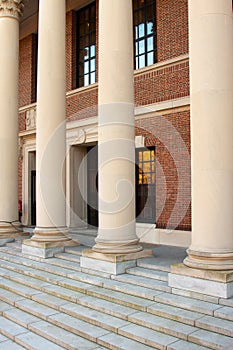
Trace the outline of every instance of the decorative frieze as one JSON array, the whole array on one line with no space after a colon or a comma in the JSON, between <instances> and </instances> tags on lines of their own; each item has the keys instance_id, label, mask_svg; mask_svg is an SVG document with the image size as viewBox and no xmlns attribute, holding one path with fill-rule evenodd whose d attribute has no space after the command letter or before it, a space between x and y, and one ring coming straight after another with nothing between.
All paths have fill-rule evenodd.
<instances>
[{"instance_id":1,"label":"decorative frieze","mask_svg":"<svg viewBox=\"0 0 233 350\"><path fill-rule=\"evenodd\" d=\"M31 130L36 128L36 108L32 108L26 111L26 130Z\"/></svg>"},{"instance_id":2,"label":"decorative frieze","mask_svg":"<svg viewBox=\"0 0 233 350\"><path fill-rule=\"evenodd\" d=\"M18 19L22 15L24 6L24 0L0 0L0 17L12 17Z\"/></svg>"}]
</instances>

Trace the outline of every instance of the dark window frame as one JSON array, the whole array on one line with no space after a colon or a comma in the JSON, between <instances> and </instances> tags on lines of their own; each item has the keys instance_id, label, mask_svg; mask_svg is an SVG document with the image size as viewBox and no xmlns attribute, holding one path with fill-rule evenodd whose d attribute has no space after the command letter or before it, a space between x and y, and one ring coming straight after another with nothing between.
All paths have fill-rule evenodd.
<instances>
[{"instance_id":1,"label":"dark window frame","mask_svg":"<svg viewBox=\"0 0 233 350\"><path fill-rule=\"evenodd\" d=\"M96 62L96 26L96 3L95 1L77 11L76 12L76 35L77 39L76 52L77 61L76 72L76 88L87 86L96 83L97 79ZM88 30L85 29L88 27Z\"/></svg>"},{"instance_id":2,"label":"dark window frame","mask_svg":"<svg viewBox=\"0 0 233 350\"><path fill-rule=\"evenodd\" d=\"M156 7L156 0L133 0L133 15L134 43L134 65L135 69L143 68L153 64L157 62L157 30ZM149 33L150 29L152 31Z\"/></svg>"},{"instance_id":3,"label":"dark window frame","mask_svg":"<svg viewBox=\"0 0 233 350\"><path fill-rule=\"evenodd\" d=\"M151 223L155 224L156 220L156 160L155 147L141 148L136 148L135 156L136 162L136 179L135 183L136 187L136 221L143 223ZM146 159L145 155L149 153L150 153L150 157Z\"/></svg>"}]
</instances>

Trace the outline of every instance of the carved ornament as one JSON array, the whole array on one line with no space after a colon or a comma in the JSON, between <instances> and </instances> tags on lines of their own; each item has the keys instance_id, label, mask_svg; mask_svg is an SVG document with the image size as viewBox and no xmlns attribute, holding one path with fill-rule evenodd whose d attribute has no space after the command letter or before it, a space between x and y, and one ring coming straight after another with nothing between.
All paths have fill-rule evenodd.
<instances>
[{"instance_id":1,"label":"carved ornament","mask_svg":"<svg viewBox=\"0 0 233 350\"><path fill-rule=\"evenodd\" d=\"M0 0L0 17L12 17L18 19L22 15L24 6L24 0Z\"/></svg>"}]
</instances>

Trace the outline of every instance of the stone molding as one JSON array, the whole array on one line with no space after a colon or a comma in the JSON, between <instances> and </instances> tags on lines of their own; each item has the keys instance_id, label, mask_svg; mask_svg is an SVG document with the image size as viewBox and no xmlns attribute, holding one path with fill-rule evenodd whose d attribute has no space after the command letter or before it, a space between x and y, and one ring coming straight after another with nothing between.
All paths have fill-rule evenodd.
<instances>
[{"instance_id":1,"label":"stone molding","mask_svg":"<svg viewBox=\"0 0 233 350\"><path fill-rule=\"evenodd\" d=\"M0 0L0 17L12 17L18 20L19 20L19 18L23 13L24 4L24 0Z\"/></svg>"},{"instance_id":2,"label":"stone molding","mask_svg":"<svg viewBox=\"0 0 233 350\"><path fill-rule=\"evenodd\" d=\"M36 128L36 107L32 108L30 108L30 109L26 111L26 121L25 119L26 125L26 130L31 130Z\"/></svg>"}]
</instances>

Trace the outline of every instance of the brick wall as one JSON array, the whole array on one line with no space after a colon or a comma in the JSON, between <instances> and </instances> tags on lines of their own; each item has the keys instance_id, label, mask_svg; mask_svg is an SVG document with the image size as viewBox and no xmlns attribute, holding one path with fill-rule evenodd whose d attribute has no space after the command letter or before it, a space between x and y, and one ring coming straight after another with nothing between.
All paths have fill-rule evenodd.
<instances>
[{"instance_id":1,"label":"brick wall","mask_svg":"<svg viewBox=\"0 0 233 350\"><path fill-rule=\"evenodd\" d=\"M155 70L135 75L135 101L136 105L145 105L159 102L182 97L189 95L189 65L188 60L168 67L156 69Z\"/></svg>"},{"instance_id":2,"label":"brick wall","mask_svg":"<svg viewBox=\"0 0 233 350\"><path fill-rule=\"evenodd\" d=\"M177 228L183 230L191 230L191 209L190 205L191 197L191 174L190 151L190 120L189 111L183 111L181 112L168 114L139 120L136 121L136 135L141 135L145 137L145 143L146 147L155 146L156 152L156 223L158 228Z\"/></svg>"},{"instance_id":3,"label":"brick wall","mask_svg":"<svg viewBox=\"0 0 233 350\"><path fill-rule=\"evenodd\" d=\"M157 34L158 56L158 62L183 55L188 53L188 0L157 0Z\"/></svg>"},{"instance_id":4,"label":"brick wall","mask_svg":"<svg viewBox=\"0 0 233 350\"><path fill-rule=\"evenodd\" d=\"M19 48L19 107L27 105L35 101L36 97L36 68L37 46L37 39L35 34L32 34L21 40L20 39Z\"/></svg>"}]
</instances>

